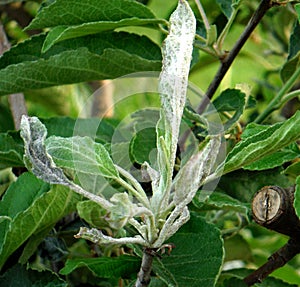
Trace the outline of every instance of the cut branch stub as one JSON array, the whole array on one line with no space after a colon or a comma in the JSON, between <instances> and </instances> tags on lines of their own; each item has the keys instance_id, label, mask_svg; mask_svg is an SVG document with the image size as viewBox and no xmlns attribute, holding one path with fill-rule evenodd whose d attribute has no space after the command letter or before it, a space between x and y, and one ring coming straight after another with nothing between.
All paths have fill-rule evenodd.
<instances>
[{"instance_id":1,"label":"cut branch stub","mask_svg":"<svg viewBox=\"0 0 300 287\"><path fill-rule=\"evenodd\" d=\"M252 202L252 212L254 220L260 225L272 230L289 236L292 238L300 238L300 222L295 212L293 205L294 194L292 190L283 189L277 186L266 186L259 190L255 195Z\"/></svg>"}]
</instances>

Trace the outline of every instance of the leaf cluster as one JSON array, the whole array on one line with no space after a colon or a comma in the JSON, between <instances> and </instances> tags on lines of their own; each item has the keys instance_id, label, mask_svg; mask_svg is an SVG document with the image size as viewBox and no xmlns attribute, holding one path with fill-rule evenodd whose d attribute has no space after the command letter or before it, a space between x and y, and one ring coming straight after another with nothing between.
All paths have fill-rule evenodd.
<instances>
[{"instance_id":1,"label":"leaf cluster","mask_svg":"<svg viewBox=\"0 0 300 287\"><path fill-rule=\"evenodd\" d=\"M96 203L75 193L66 186L50 185L24 170L24 144L18 131L15 131L6 100L6 94L24 92L30 114L41 116L55 115L42 120L48 132L47 151L59 167L63 168L67 178L83 185L85 189L97 196L102 195L108 198L125 191L119 180L120 174L109 158L118 158L120 164L125 151L138 171L144 161L150 161L157 146L156 133L153 124L143 130L140 110L158 102L144 94L136 95L129 106L140 111L133 114L134 124L126 126L124 134L130 130L134 135L129 141L123 134L115 149L110 146L122 118L130 114L120 102L114 108L121 111L111 119L74 119L90 91L89 81L111 79L137 72L160 71L162 67L161 43L169 24L167 20L177 1L149 1L147 5L127 0L95 1L69 1L55 0L36 3L39 9L25 32L35 29L41 32L19 43L20 38L13 33L9 34L9 39L16 44L0 58L0 246L0 286L51 286L119 286L133 286L141 263L142 250L137 245L113 246L99 246L83 239L78 240L73 237L81 226L100 229L107 235L117 238L136 235L134 229L124 225L127 204L118 206L115 213L109 214ZM186 105L181 124L189 127L197 144L201 143L208 134L215 134L221 130L213 124L216 115L222 124L224 155L218 160L214 170L189 204L192 219L168 240L173 247L169 255L160 250L154 261L152 286L245 286L242 279L251 272L249 268L263 264L269 255L284 244L286 238L263 229L253 224L251 216L251 200L255 192L265 185L278 185L285 188L295 185L295 210L300 215L300 150L299 75L300 7L293 2L271 8L238 56L206 110L199 116L196 111L202 97L193 97ZM212 1L201 1L205 13L200 13L195 1L189 1L197 19L197 29L189 80L205 91L213 78L217 67L237 40L259 1L216 0ZM299 286L299 258L296 258L259 286ZM176 159L175 169L184 164L191 153L189 148ZM120 225L113 228L107 220L112 216L119 217ZM73 135L78 136L76 162L73 157ZM4 25L7 31L10 22L9 15L3 13ZM0 1L0 5L19 5L18 1ZM150 111L155 123L159 117L158 113ZM93 158L96 149L98 157ZM79 164L81 172L76 173Z\"/></svg>"}]
</instances>

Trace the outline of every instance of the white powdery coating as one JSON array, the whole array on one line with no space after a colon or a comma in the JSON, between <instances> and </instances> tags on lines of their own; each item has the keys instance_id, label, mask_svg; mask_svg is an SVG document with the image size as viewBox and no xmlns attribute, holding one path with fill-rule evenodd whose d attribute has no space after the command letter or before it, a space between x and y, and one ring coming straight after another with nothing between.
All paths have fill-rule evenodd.
<instances>
[{"instance_id":1,"label":"white powdery coating","mask_svg":"<svg viewBox=\"0 0 300 287\"><path fill-rule=\"evenodd\" d=\"M193 44L196 28L196 21L193 12L186 1L179 1L177 8L171 16L170 19L170 29L169 34L164 43L163 48L163 67L160 76L159 90L161 95L162 106L165 117L166 123L165 127L166 129L165 133L171 135L171 143L170 160L172 161L175 155L179 132L179 128L185 102L188 83L188 77L193 48Z\"/></svg>"}]
</instances>

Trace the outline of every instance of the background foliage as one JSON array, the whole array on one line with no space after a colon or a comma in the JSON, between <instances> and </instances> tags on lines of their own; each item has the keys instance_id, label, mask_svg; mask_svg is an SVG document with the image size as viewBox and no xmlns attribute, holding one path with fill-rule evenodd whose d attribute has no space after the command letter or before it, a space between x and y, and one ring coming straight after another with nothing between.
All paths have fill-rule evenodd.
<instances>
[{"instance_id":1,"label":"background foliage","mask_svg":"<svg viewBox=\"0 0 300 287\"><path fill-rule=\"evenodd\" d=\"M111 79L134 72L161 70L161 44L164 38L168 17L178 3L174 0L130 1L121 0L55 1L0 1L1 20L13 47L0 58L0 193L0 286L132 286L140 265L141 250L134 246L111 247L94 245L87 241L73 238L80 226L96 227L118 236L126 230L109 230L105 220L105 213L94 203L78 196L66 188L46 184L24 170L23 155L23 142L15 129L6 94L24 92L29 115L41 117L48 131L48 136L72 137L81 108L94 89L92 81ZM170 241L176 246L169 255L165 254L155 260L151 286L243 286L242 279L261 264L287 241L286 237L261 228L252 222L250 204L255 192L265 185L278 185L285 188L296 184L295 208L300 214L300 166L299 133L300 129L299 96L299 52L300 48L299 7L289 3L271 8L247 42L222 82L213 100L215 107L221 115L226 132L227 158L221 179L213 193L203 190L198 193L189 207L194 216ZM198 28L190 74L190 81L205 92L219 66L219 59L214 54L231 49L258 5L258 1L202 0L211 28L207 31L194 1L189 1L198 20ZM116 127L130 113L149 106L158 106L158 102L148 95L137 95L125 104L115 98L114 117L101 120L94 118L80 120L80 130L86 134L100 123L95 141L108 145L111 141ZM300 286L299 255L258 286ZM145 158L139 152L142 147L152 148L155 143L137 132L130 145L132 159L139 165ZM185 112L184 121L188 124L198 126L193 113ZM233 15L234 21L222 43L218 40ZM198 105L201 99L194 99L193 106ZM104 186L107 193L111 192L111 187ZM104 185L100 178L97 186ZM112 180L112 187L119 188ZM271 106L270 112L264 116Z\"/></svg>"}]
</instances>

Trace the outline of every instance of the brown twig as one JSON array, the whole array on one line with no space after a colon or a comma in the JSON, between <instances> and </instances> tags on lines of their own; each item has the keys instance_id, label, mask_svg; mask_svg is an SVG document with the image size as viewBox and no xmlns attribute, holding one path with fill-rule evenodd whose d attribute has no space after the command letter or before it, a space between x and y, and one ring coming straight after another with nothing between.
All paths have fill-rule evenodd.
<instances>
[{"instance_id":1,"label":"brown twig","mask_svg":"<svg viewBox=\"0 0 300 287\"><path fill-rule=\"evenodd\" d=\"M256 283L260 283L270 274L277 269L283 266L300 252L300 221L296 213L293 205L294 197L294 187L290 189L286 190L276 186L266 186L257 192L254 197L252 203L252 211L254 220L259 224L271 230L290 236L289 241L281 248L269 257L267 262L244 279L247 286L251 286Z\"/></svg>"},{"instance_id":2,"label":"brown twig","mask_svg":"<svg viewBox=\"0 0 300 287\"><path fill-rule=\"evenodd\" d=\"M260 4L254 13L241 36L237 41L232 49L227 55L227 56L221 59L221 65L215 76L213 80L209 86L205 95L205 96L200 104L197 109L197 111L200 115L205 110L224 77L236 57L245 43L268 10L274 5L275 5L272 0L262 0Z\"/></svg>"},{"instance_id":3,"label":"brown twig","mask_svg":"<svg viewBox=\"0 0 300 287\"><path fill-rule=\"evenodd\" d=\"M156 256L156 251L150 248L145 248L143 253L142 262L140 270L138 274L137 280L135 284L135 287L147 287L149 284L151 279L151 275L152 267L154 256Z\"/></svg>"},{"instance_id":4,"label":"brown twig","mask_svg":"<svg viewBox=\"0 0 300 287\"><path fill-rule=\"evenodd\" d=\"M20 124L22 115L27 114L27 109L26 107L24 95L21 93L17 93L19 94L12 94L8 96L8 99L12 115L14 122L15 128L17 131L20 127ZM1 22L0 23L0 56L6 51L10 49L10 44L8 40L3 26Z\"/></svg>"},{"instance_id":5,"label":"brown twig","mask_svg":"<svg viewBox=\"0 0 300 287\"><path fill-rule=\"evenodd\" d=\"M269 257L267 262L258 269L245 278L244 281L247 285L247 286L251 286L257 283L261 283L267 276L277 269L283 266L289 261L296 255L300 252L300 243L293 239L290 239L285 245Z\"/></svg>"}]
</instances>

